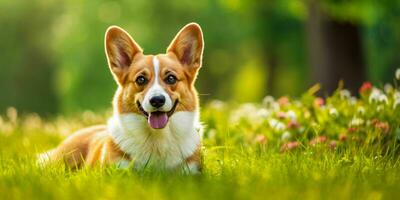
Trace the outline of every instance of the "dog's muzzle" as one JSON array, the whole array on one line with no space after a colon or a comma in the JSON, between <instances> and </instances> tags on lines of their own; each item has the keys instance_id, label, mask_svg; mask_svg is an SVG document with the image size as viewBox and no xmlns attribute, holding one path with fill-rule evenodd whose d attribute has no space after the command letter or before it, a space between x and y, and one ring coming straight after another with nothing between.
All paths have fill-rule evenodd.
<instances>
[{"instance_id":1,"label":"dog's muzzle","mask_svg":"<svg viewBox=\"0 0 400 200\"><path fill-rule=\"evenodd\" d=\"M146 117L151 128L156 129L161 129L165 128L169 120L170 116L174 113L176 108L179 101L177 100L176 100L171 110L167 112L160 111L156 111L152 112L149 113L144 110L139 101L137 101L137 105L141 113ZM164 99L164 103L163 102L161 106L159 106L161 104L162 100L160 99L153 100L156 101L152 103L150 99L150 102L154 107L157 107L153 105L153 103L159 107L157 108L160 108L165 102L165 97ZM152 100L154 98L153 96Z\"/></svg>"}]
</instances>

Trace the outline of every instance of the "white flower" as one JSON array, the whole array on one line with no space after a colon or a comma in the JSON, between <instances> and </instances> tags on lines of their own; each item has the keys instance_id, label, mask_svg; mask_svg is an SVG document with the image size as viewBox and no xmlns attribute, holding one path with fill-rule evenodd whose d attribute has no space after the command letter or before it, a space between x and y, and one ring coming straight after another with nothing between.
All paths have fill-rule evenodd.
<instances>
[{"instance_id":1,"label":"white flower","mask_svg":"<svg viewBox=\"0 0 400 200\"><path fill-rule=\"evenodd\" d=\"M329 114L334 117L337 117L339 114L337 110L338 109L332 108L329 109Z\"/></svg>"},{"instance_id":2,"label":"white flower","mask_svg":"<svg viewBox=\"0 0 400 200\"><path fill-rule=\"evenodd\" d=\"M393 105L393 109L396 109L400 104L400 99L395 99Z\"/></svg>"},{"instance_id":3,"label":"white flower","mask_svg":"<svg viewBox=\"0 0 400 200\"><path fill-rule=\"evenodd\" d=\"M286 131L282 134L281 139L282 140L289 140L291 137L291 133L287 131Z\"/></svg>"},{"instance_id":4,"label":"white flower","mask_svg":"<svg viewBox=\"0 0 400 200\"><path fill-rule=\"evenodd\" d=\"M361 115L364 115L365 113L365 108L361 106L357 108L357 113Z\"/></svg>"},{"instance_id":5,"label":"white flower","mask_svg":"<svg viewBox=\"0 0 400 200\"><path fill-rule=\"evenodd\" d=\"M214 101L210 102L210 107L211 107L217 110L221 110L225 108L224 107L227 105L222 101L218 100L212 100Z\"/></svg>"},{"instance_id":6,"label":"white flower","mask_svg":"<svg viewBox=\"0 0 400 200\"><path fill-rule=\"evenodd\" d=\"M384 85L384 91L387 93L389 93L393 91L393 86L391 84L387 83Z\"/></svg>"},{"instance_id":7,"label":"white flower","mask_svg":"<svg viewBox=\"0 0 400 200\"><path fill-rule=\"evenodd\" d=\"M262 118L266 118L270 116L271 114L272 113L268 110L264 108L262 108L258 110L257 113L257 117Z\"/></svg>"},{"instance_id":8,"label":"white flower","mask_svg":"<svg viewBox=\"0 0 400 200\"><path fill-rule=\"evenodd\" d=\"M340 91L340 97L343 99L352 97L351 96L351 94L349 90L344 89Z\"/></svg>"},{"instance_id":9,"label":"white flower","mask_svg":"<svg viewBox=\"0 0 400 200\"><path fill-rule=\"evenodd\" d=\"M293 111L291 110L286 113L289 119L296 119L297 117L296 118L296 113Z\"/></svg>"},{"instance_id":10,"label":"white flower","mask_svg":"<svg viewBox=\"0 0 400 200\"><path fill-rule=\"evenodd\" d=\"M388 104L388 99L386 95L385 94L381 94L380 96L379 94L379 102L383 103Z\"/></svg>"},{"instance_id":11,"label":"white flower","mask_svg":"<svg viewBox=\"0 0 400 200\"><path fill-rule=\"evenodd\" d=\"M397 80L400 80L400 68L398 68L395 73L395 76Z\"/></svg>"},{"instance_id":12,"label":"white flower","mask_svg":"<svg viewBox=\"0 0 400 200\"><path fill-rule=\"evenodd\" d=\"M264 120L261 118L257 117L257 115L256 114L259 109L253 104L249 103L245 103L247 104L243 104L230 115L230 122L234 124L239 122L244 119L247 120L254 122L261 122Z\"/></svg>"},{"instance_id":13,"label":"white flower","mask_svg":"<svg viewBox=\"0 0 400 200\"><path fill-rule=\"evenodd\" d=\"M394 99L400 99L400 92L398 91L396 91L393 96Z\"/></svg>"},{"instance_id":14,"label":"white flower","mask_svg":"<svg viewBox=\"0 0 400 200\"><path fill-rule=\"evenodd\" d=\"M277 120L272 118L273 119L269 119L269 123L270 127L276 130L277 131L281 131L285 129L286 128L285 124Z\"/></svg>"},{"instance_id":15,"label":"white flower","mask_svg":"<svg viewBox=\"0 0 400 200\"><path fill-rule=\"evenodd\" d=\"M394 100L393 104L393 108L396 109L398 105L399 107L400 103L400 92L398 91L396 91L393 95Z\"/></svg>"},{"instance_id":16,"label":"white flower","mask_svg":"<svg viewBox=\"0 0 400 200\"><path fill-rule=\"evenodd\" d=\"M301 107L302 105L301 101L297 100L294 100L293 103L293 105L298 106L296 107Z\"/></svg>"},{"instance_id":17,"label":"white flower","mask_svg":"<svg viewBox=\"0 0 400 200\"><path fill-rule=\"evenodd\" d=\"M371 103L378 102L381 94L383 93L378 89L377 88L373 88L371 93L369 97L369 102Z\"/></svg>"},{"instance_id":18,"label":"white flower","mask_svg":"<svg viewBox=\"0 0 400 200\"><path fill-rule=\"evenodd\" d=\"M353 118L350 123L350 126L359 126L363 124L364 122L364 120L360 118Z\"/></svg>"},{"instance_id":19,"label":"white flower","mask_svg":"<svg viewBox=\"0 0 400 200\"><path fill-rule=\"evenodd\" d=\"M264 106L268 107L272 105L274 102L274 98L271 96L266 96L263 100L262 102Z\"/></svg>"},{"instance_id":20,"label":"white flower","mask_svg":"<svg viewBox=\"0 0 400 200\"><path fill-rule=\"evenodd\" d=\"M279 110L280 106L279 105L274 99L272 96L266 96L263 100L262 104L268 109L275 111Z\"/></svg>"},{"instance_id":21,"label":"white flower","mask_svg":"<svg viewBox=\"0 0 400 200\"><path fill-rule=\"evenodd\" d=\"M350 97L349 100L349 102L351 105L355 105L357 102L357 98L355 97Z\"/></svg>"}]
</instances>

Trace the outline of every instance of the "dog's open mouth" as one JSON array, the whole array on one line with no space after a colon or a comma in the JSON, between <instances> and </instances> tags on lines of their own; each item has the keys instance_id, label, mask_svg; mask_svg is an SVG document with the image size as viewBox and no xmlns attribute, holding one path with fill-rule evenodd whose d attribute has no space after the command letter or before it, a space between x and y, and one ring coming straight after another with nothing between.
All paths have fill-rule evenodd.
<instances>
[{"instance_id":1,"label":"dog's open mouth","mask_svg":"<svg viewBox=\"0 0 400 200\"><path fill-rule=\"evenodd\" d=\"M139 101L137 101L137 105L140 111L147 119L150 126L151 127L155 129L160 129L164 128L167 124L170 116L175 112L176 107L178 103L178 100L176 100L171 110L167 112L159 111L151 112L149 113L144 110Z\"/></svg>"}]
</instances>

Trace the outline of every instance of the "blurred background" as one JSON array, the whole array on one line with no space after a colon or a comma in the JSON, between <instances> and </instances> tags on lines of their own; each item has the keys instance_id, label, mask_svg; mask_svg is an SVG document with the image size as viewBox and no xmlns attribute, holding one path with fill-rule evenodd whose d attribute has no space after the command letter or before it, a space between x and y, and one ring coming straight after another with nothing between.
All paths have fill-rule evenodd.
<instances>
[{"instance_id":1,"label":"blurred background","mask_svg":"<svg viewBox=\"0 0 400 200\"><path fill-rule=\"evenodd\" d=\"M376 84L391 82L395 69L400 67L400 56L399 52L400 40L400 1L394 0L240 0L125 0L119 1L97 0L28 0L0 0L0 113L12 105L22 112L36 112L43 115L71 114L85 110L109 110L112 97L116 87L106 63L103 42L105 29L111 25L122 26L144 49L145 53L150 54L162 53L180 28L189 22L198 22L203 28L205 40L204 64L197 82L197 87L203 103L211 99L218 99L237 102L259 101L266 95L280 96L284 95L297 96L316 83L322 83L322 89L319 95L328 95L337 87L339 80L343 80L346 88L355 93L363 81L368 80Z\"/></svg>"}]
</instances>

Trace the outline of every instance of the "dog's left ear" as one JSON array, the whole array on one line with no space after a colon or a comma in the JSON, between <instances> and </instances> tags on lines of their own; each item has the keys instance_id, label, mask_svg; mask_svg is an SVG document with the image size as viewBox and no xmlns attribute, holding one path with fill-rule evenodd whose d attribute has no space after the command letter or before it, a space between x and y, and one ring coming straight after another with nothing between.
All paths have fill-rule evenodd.
<instances>
[{"instance_id":1,"label":"dog's left ear","mask_svg":"<svg viewBox=\"0 0 400 200\"><path fill-rule=\"evenodd\" d=\"M179 60L182 65L190 67L196 71L201 67L202 61L202 57L204 45L203 36L201 28L197 23L189 23L180 30L171 43L167 49L167 53L171 52L175 54Z\"/></svg>"}]
</instances>

